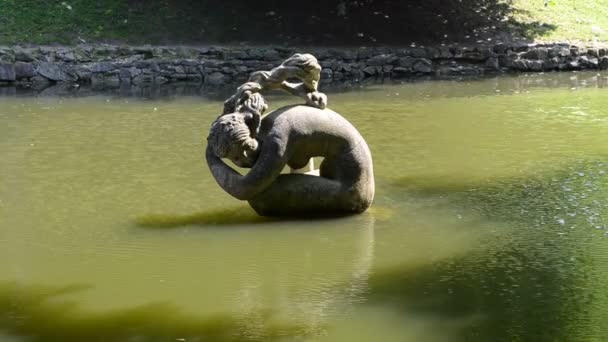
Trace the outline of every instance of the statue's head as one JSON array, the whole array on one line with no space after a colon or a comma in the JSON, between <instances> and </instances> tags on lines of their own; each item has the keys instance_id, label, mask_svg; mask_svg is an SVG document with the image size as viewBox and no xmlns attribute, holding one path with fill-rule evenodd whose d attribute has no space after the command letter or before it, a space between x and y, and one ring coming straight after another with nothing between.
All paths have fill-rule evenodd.
<instances>
[{"instance_id":1,"label":"statue's head","mask_svg":"<svg viewBox=\"0 0 608 342\"><path fill-rule=\"evenodd\" d=\"M257 140L251 137L250 127L247 121L252 119L250 113L238 112L220 116L214 122L211 127L209 135L207 139L208 143L217 157L230 159L236 166L247 168L251 168L257 159L258 153L258 144Z\"/></svg>"},{"instance_id":2,"label":"statue's head","mask_svg":"<svg viewBox=\"0 0 608 342\"><path fill-rule=\"evenodd\" d=\"M312 90L316 90L318 86L318 81L320 78L321 67L317 60L313 55L309 54L294 54L294 55L282 63L282 67L290 68L294 70L298 76L308 88Z\"/></svg>"}]
</instances>

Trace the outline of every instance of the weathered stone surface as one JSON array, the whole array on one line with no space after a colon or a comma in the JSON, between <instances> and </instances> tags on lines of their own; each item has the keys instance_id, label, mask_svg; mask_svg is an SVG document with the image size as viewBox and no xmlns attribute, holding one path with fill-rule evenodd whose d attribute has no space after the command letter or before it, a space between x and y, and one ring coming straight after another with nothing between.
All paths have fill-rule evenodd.
<instances>
[{"instance_id":1,"label":"weathered stone surface","mask_svg":"<svg viewBox=\"0 0 608 342\"><path fill-rule=\"evenodd\" d=\"M218 85L223 84L227 81L227 77L222 73L218 72L215 72L205 77L205 83L213 85Z\"/></svg>"},{"instance_id":2,"label":"weathered stone surface","mask_svg":"<svg viewBox=\"0 0 608 342\"><path fill-rule=\"evenodd\" d=\"M560 62L560 58L558 57L554 57L544 61L543 66L544 70L554 70L559 68Z\"/></svg>"},{"instance_id":3,"label":"weathered stone surface","mask_svg":"<svg viewBox=\"0 0 608 342\"><path fill-rule=\"evenodd\" d=\"M116 68L113 63L106 62L102 62L100 63L96 63L91 66L90 70L94 73L105 73L113 70Z\"/></svg>"},{"instance_id":4,"label":"weathered stone surface","mask_svg":"<svg viewBox=\"0 0 608 342\"><path fill-rule=\"evenodd\" d=\"M543 61L539 60L533 60L527 62L528 67L531 71L535 71L538 72L543 71Z\"/></svg>"},{"instance_id":5,"label":"weathered stone surface","mask_svg":"<svg viewBox=\"0 0 608 342\"><path fill-rule=\"evenodd\" d=\"M101 44L70 47L41 47L33 48L11 47L0 47L0 62L4 63L4 78L12 78L8 64L14 64L16 81L39 82L42 77L59 82L90 83L92 74L102 74L97 79L113 81L113 74L124 82L140 77L135 82L159 82L165 79L173 81L203 82L207 79L212 84L223 84L238 79L245 79L253 70L272 69L277 59L286 54L296 52L294 48L270 47L201 48L179 47L142 47L114 46ZM605 68L603 57L608 57L606 48L572 46L568 44L499 44L490 48L455 45L451 46L412 47L402 48L380 47L351 49L345 48L315 48L323 58L320 62L325 72L325 78L357 79L387 75L403 76L410 73L415 74L443 73L457 74L482 71L579 70Z\"/></svg>"},{"instance_id":6,"label":"weathered stone surface","mask_svg":"<svg viewBox=\"0 0 608 342\"><path fill-rule=\"evenodd\" d=\"M243 84L236 93L224 102L224 112L212 125L207 139L206 158L212 175L224 190L239 200L246 200L259 215L304 215L324 213L359 213L365 211L372 203L375 189L371 154L367 145L356 129L340 115L326 108L327 97L316 89L319 79L320 65L312 55L294 55L284 65L296 65L297 70L280 66L268 71L269 77L260 80L256 88L248 88L249 83ZM266 105L261 93L279 87L284 80L294 78L301 81L296 89L305 89L299 96L306 98L308 105L286 106L261 118L261 111ZM237 166L251 168L253 173L263 175L248 182L222 161L222 157L229 159ZM332 174L331 182L311 166L310 155L317 155L324 158L324 165L332 165L327 171ZM292 173L279 175L286 166L292 168ZM302 67L301 59L306 59L308 66L313 65L312 69ZM319 152L318 146L325 146L328 153ZM276 148L285 152L283 156L275 155ZM245 102L249 105L241 107L236 104ZM300 171L308 166L308 172ZM346 151L336 154L336 150ZM246 87L250 93L243 92ZM299 173L308 173L304 177ZM265 129L258 129L263 124Z\"/></svg>"},{"instance_id":7,"label":"weathered stone surface","mask_svg":"<svg viewBox=\"0 0 608 342\"><path fill-rule=\"evenodd\" d=\"M599 69L604 70L608 69L608 57L606 56L600 58L598 65Z\"/></svg>"},{"instance_id":8,"label":"weathered stone surface","mask_svg":"<svg viewBox=\"0 0 608 342\"><path fill-rule=\"evenodd\" d=\"M573 70L578 70L580 69L580 65L578 61L579 60L575 60L571 61L566 64L568 69Z\"/></svg>"},{"instance_id":9,"label":"weathered stone surface","mask_svg":"<svg viewBox=\"0 0 608 342\"><path fill-rule=\"evenodd\" d=\"M374 66L368 66L363 68L363 72L367 75L373 76L377 74L377 68Z\"/></svg>"},{"instance_id":10,"label":"weathered stone surface","mask_svg":"<svg viewBox=\"0 0 608 342\"><path fill-rule=\"evenodd\" d=\"M402 67L397 67L393 68L393 73L398 75L402 75L411 73L411 69Z\"/></svg>"},{"instance_id":11,"label":"weathered stone surface","mask_svg":"<svg viewBox=\"0 0 608 342\"><path fill-rule=\"evenodd\" d=\"M406 57L399 58L396 64L398 67L405 68L412 68L415 60L414 58L408 56Z\"/></svg>"},{"instance_id":12,"label":"weathered stone surface","mask_svg":"<svg viewBox=\"0 0 608 342\"><path fill-rule=\"evenodd\" d=\"M36 72L34 67L33 64L24 62L16 62L15 65L15 69L16 79L30 78L36 76Z\"/></svg>"},{"instance_id":13,"label":"weathered stone surface","mask_svg":"<svg viewBox=\"0 0 608 342\"><path fill-rule=\"evenodd\" d=\"M518 59L517 59L513 61L513 65L512 67L517 70L524 71L528 70L528 64L526 60Z\"/></svg>"},{"instance_id":14,"label":"weathered stone surface","mask_svg":"<svg viewBox=\"0 0 608 342\"><path fill-rule=\"evenodd\" d=\"M16 47L18 48L15 48L15 59L16 61L27 62L32 62L36 60L34 56L33 51L30 49L24 49L20 47Z\"/></svg>"},{"instance_id":15,"label":"weathered stone surface","mask_svg":"<svg viewBox=\"0 0 608 342\"><path fill-rule=\"evenodd\" d=\"M0 47L0 62L10 63L14 63L15 61L15 57L14 50L10 48L4 47Z\"/></svg>"},{"instance_id":16,"label":"weathered stone surface","mask_svg":"<svg viewBox=\"0 0 608 342\"><path fill-rule=\"evenodd\" d=\"M15 81L16 79L16 75L15 68L14 64L10 63L8 63L0 62L0 81Z\"/></svg>"},{"instance_id":17,"label":"weathered stone surface","mask_svg":"<svg viewBox=\"0 0 608 342\"><path fill-rule=\"evenodd\" d=\"M491 57L487 59L485 63L485 68L488 70L492 71L496 71L500 69L500 66L499 59L495 57Z\"/></svg>"},{"instance_id":18,"label":"weathered stone surface","mask_svg":"<svg viewBox=\"0 0 608 342\"><path fill-rule=\"evenodd\" d=\"M413 70L420 73L431 73L432 71L432 63L433 62L428 59L424 58L418 58L413 64Z\"/></svg>"},{"instance_id":19,"label":"weathered stone surface","mask_svg":"<svg viewBox=\"0 0 608 342\"><path fill-rule=\"evenodd\" d=\"M331 79L333 76L333 71L330 69L322 69L321 72L321 77L328 79Z\"/></svg>"},{"instance_id":20,"label":"weathered stone surface","mask_svg":"<svg viewBox=\"0 0 608 342\"><path fill-rule=\"evenodd\" d=\"M535 48L530 50L530 51L522 53L520 57L524 59L533 60L544 60L548 58L549 57L549 53L548 49L543 47L538 47L540 48Z\"/></svg>"},{"instance_id":21,"label":"weathered stone surface","mask_svg":"<svg viewBox=\"0 0 608 342\"><path fill-rule=\"evenodd\" d=\"M37 65L36 72L42 76L43 76L50 80L60 82L70 81L74 81L75 77L67 73L61 68L60 64L44 62L42 62Z\"/></svg>"},{"instance_id":22,"label":"weathered stone surface","mask_svg":"<svg viewBox=\"0 0 608 342\"><path fill-rule=\"evenodd\" d=\"M382 54L372 57L366 61L367 65L374 66L381 66L389 64L390 64L397 59L394 55Z\"/></svg>"}]
</instances>

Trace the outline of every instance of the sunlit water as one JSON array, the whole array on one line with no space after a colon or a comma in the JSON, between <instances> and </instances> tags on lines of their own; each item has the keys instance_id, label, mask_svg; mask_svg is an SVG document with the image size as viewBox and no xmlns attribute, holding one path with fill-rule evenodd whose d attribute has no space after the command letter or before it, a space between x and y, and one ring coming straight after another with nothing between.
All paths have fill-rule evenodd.
<instances>
[{"instance_id":1,"label":"sunlit water","mask_svg":"<svg viewBox=\"0 0 608 342\"><path fill-rule=\"evenodd\" d=\"M367 140L374 156L377 190L373 208L360 216L321 220L267 220L257 217L248 206L226 195L213 180L202 157L209 125L221 109L221 101L198 96L151 99L103 95L84 97L0 97L0 341L506 341L605 341L608 335L608 93L608 74L578 74L522 76L465 81L437 81L371 86L352 91L329 93L330 107L351 120ZM270 97L274 109L296 98Z\"/></svg>"}]
</instances>

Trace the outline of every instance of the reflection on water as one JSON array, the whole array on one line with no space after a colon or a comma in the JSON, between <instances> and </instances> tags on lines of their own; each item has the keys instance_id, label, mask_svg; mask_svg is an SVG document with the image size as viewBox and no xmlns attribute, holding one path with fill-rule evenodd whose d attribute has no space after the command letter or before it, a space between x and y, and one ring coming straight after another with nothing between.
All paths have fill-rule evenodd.
<instances>
[{"instance_id":1,"label":"reflection on water","mask_svg":"<svg viewBox=\"0 0 608 342\"><path fill-rule=\"evenodd\" d=\"M230 198L214 182L203 161L204 136L221 103L219 94L199 98L169 92L143 100L113 91L89 97L72 97L72 92L0 98L0 218L0 341L585 341L602 341L608 333L604 323L608 312L608 176L608 98L605 93L607 74L577 73L377 85L333 93L329 98L332 108L348 117L367 139L374 155L377 190L374 206L364 215L298 220L259 218L249 207ZM270 97L274 109L291 99Z\"/></svg>"}]
</instances>

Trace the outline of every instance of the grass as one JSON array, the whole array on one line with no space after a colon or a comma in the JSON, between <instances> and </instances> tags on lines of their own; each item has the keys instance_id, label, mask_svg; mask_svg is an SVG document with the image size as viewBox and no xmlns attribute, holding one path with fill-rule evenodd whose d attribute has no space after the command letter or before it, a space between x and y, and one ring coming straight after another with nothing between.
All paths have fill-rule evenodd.
<instances>
[{"instance_id":1,"label":"grass","mask_svg":"<svg viewBox=\"0 0 608 342\"><path fill-rule=\"evenodd\" d=\"M268 20L265 9L271 2L261 2L261 17L244 10L246 2L232 0L218 6L218 1L200 0L0 0L0 44L76 44L84 42L102 42L144 44L173 43L205 43L229 41L248 41L255 37L261 37L271 41L285 41L302 34L297 30L301 25L290 25L301 21L287 12L281 22L275 23ZM465 30L472 31L471 39L478 39L474 29L469 24L483 21L486 10L499 4L508 9L501 14L488 15L488 21L478 25L486 26L488 35L496 33L518 33L528 40L589 42L596 41L608 42L608 0L471 0L429 3L418 0L404 3L418 5L426 3L426 7L392 7L378 0L377 7L392 11L390 18L402 18L379 28L378 34L389 32L379 43L393 39L398 43L427 35L435 43L450 43L442 38L439 42L436 37L449 37L454 40L459 34L468 35ZM330 25L320 24L317 28L328 33L322 36L315 34L318 43L328 42L328 34L335 34L334 41L340 41L355 32L349 24L339 29ZM454 28L446 28L437 22L433 10L442 10L456 16L463 32L454 32ZM322 20L326 23L332 22L333 14L328 12ZM404 22L428 23L424 25L418 24L402 27ZM374 43L355 40L354 44ZM284 34L277 37L277 26ZM292 7L286 5L280 8L284 11ZM254 21L259 25L242 25ZM237 27L244 26L244 31L237 31ZM405 37L408 33L414 37Z\"/></svg>"},{"instance_id":2,"label":"grass","mask_svg":"<svg viewBox=\"0 0 608 342\"><path fill-rule=\"evenodd\" d=\"M535 38L538 40L543 41L569 41L588 42L596 40L605 42L608 41L608 0L547 0L547 6L544 5L545 0L510 0L515 9L513 20L514 19L519 22L529 23L534 22L538 22L555 27L555 29L545 31Z\"/></svg>"},{"instance_id":3,"label":"grass","mask_svg":"<svg viewBox=\"0 0 608 342\"><path fill-rule=\"evenodd\" d=\"M152 43L161 40L166 33L166 29L175 25L177 18L172 17L167 9L168 1L148 1L140 6L129 5L129 1L121 0L69 0L65 1L53 0L0 0L0 44L50 44L54 43L69 44L95 41L124 42L144 41Z\"/></svg>"}]
</instances>

